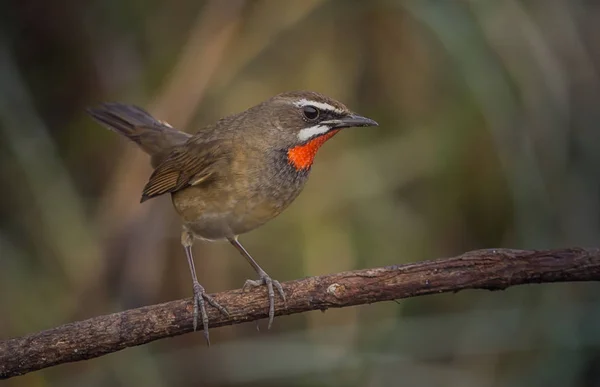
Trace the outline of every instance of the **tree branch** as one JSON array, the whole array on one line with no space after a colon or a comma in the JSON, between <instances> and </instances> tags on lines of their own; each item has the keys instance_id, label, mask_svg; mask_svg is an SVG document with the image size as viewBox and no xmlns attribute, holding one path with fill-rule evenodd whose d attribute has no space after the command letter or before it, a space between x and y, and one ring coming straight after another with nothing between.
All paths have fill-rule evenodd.
<instances>
[{"instance_id":1,"label":"tree branch","mask_svg":"<svg viewBox=\"0 0 600 387\"><path fill-rule=\"evenodd\" d=\"M284 315L392 300L436 293L453 292L466 289L502 290L510 286L533 283L600 280L600 249L584 249L574 248L548 251L527 251L502 249L473 251L457 257L372 269L359 270L297 280L282 284L287 296L287 305L278 300L275 315ZM0 342L0 379L8 378L55 365L93 358L163 338L184 334L192 331L192 300L184 299L130 310L71 323L30 335ZM214 298L229 310L231 316L225 317L210 307L208 312L212 328L265 318L267 314L266 289L260 288L247 292L235 290L215 294Z\"/></svg>"}]
</instances>

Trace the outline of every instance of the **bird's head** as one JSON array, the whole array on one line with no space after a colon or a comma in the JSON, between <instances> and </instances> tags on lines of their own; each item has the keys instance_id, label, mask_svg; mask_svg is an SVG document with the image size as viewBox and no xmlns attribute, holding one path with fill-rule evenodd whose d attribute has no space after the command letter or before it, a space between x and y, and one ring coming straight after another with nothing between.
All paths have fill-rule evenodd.
<instances>
[{"instance_id":1,"label":"bird's head","mask_svg":"<svg viewBox=\"0 0 600 387\"><path fill-rule=\"evenodd\" d=\"M262 139L268 146L286 150L288 161L298 170L305 170L310 168L317 151L323 143L332 137L344 128L355 127L379 126L374 120L361 116L353 112L340 102L319 93L308 91L293 91L277 95L249 110L254 117L260 116L262 125L255 125L261 127L262 131L267 130L266 136Z\"/></svg>"}]
</instances>

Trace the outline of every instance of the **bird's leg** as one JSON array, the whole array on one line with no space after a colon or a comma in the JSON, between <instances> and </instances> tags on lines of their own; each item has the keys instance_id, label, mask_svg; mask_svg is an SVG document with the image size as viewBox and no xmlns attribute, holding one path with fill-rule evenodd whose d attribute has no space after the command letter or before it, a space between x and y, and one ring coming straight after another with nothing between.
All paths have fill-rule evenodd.
<instances>
[{"instance_id":1,"label":"bird's leg","mask_svg":"<svg viewBox=\"0 0 600 387\"><path fill-rule=\"evenodd\" d=\"M210 343L208 328L209 319L205 307L204 300L217 309L226 316L230 316L226 309L216 302L210 295L206 294L204 289L200 284L197 279L195 267L192 253L193 237L190 231L184 227L181 240L186 253L187 258L193 282L194 301L193 314L193 327L195 332L197 330L199 310L202 317L203 330L208 346Z\"/></svg>"},{"instance_id":2,"label":"bird's leg","mask_svg":"<svg viewBox=\"0 0 600 387\"><path fill-rule=\"evenodd\" d=\"M275 287L285 303L286 299L285 294L281 285L278 280L273 280L259 265L252 257L236 238L228 238L228 240L246 259L259 276L259 280L247 280L242 289L259 286L266 285L268 290L269 304L269 316L268 329L271 328L274 317L274 312L275 296L274 289Z\"/></svg>"}]
</instances>

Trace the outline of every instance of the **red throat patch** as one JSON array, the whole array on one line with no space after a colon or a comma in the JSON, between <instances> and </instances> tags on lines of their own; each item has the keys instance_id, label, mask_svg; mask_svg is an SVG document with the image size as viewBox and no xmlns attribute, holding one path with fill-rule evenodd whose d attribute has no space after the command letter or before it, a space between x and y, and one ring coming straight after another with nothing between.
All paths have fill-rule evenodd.
<instances>
[{"instance_id":1,"label":"red throat patch","mask_svg":"<svg viewBox=\"0 0 600 387\"><path fill-rule=\"evenodd\" d=\"M339 132L340 128L336 130L332 130L311 140L305 144L294 147L288 150L287 155L288 155L288 159L297 170L304 170L310 168L314 160L317 150L329 139Z\"/></svg>"}]
</instances>

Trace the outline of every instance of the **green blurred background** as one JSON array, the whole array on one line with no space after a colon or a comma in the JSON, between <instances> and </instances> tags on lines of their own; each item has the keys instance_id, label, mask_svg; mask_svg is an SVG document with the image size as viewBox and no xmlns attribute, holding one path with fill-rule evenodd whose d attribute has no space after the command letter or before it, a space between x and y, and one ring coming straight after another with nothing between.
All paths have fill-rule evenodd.
<instances>
[{"instance_id":1,"label":"green blurred background","mask_svg":"<svg viewBox=\"0 0 600 387\"><path fill-rule=\"evenodd\" d=\"M304 192L282 216L240 239L267 272L279 280L456 255L472 249L496 247L539 248L600 245L600 4L585 0L354 1L350 0L242 1L155 0L55 1L3 0L0 9L0 339L22 335L80 319L191 296L191 282L180 240L180 224L167 196L139 205L140 192L151 171L147 157L132 144L92 122L83 108L106 101L134 102L175 126L191 132L225 115L241 111L279 92L296 89L318 90L379 121L380 127L348 130L322 147ZM63 365L3 382L7 386L143 386L600 386L600 285L583 283L524 286L501 292L471 291L277 318L271 331L253 324L213 329L210 349L199 332L153 343L85 362ZM255 273L228 243L197 243L194 247L199 280L210 293L239 287Z\"/></svg>"}]
</instances>

